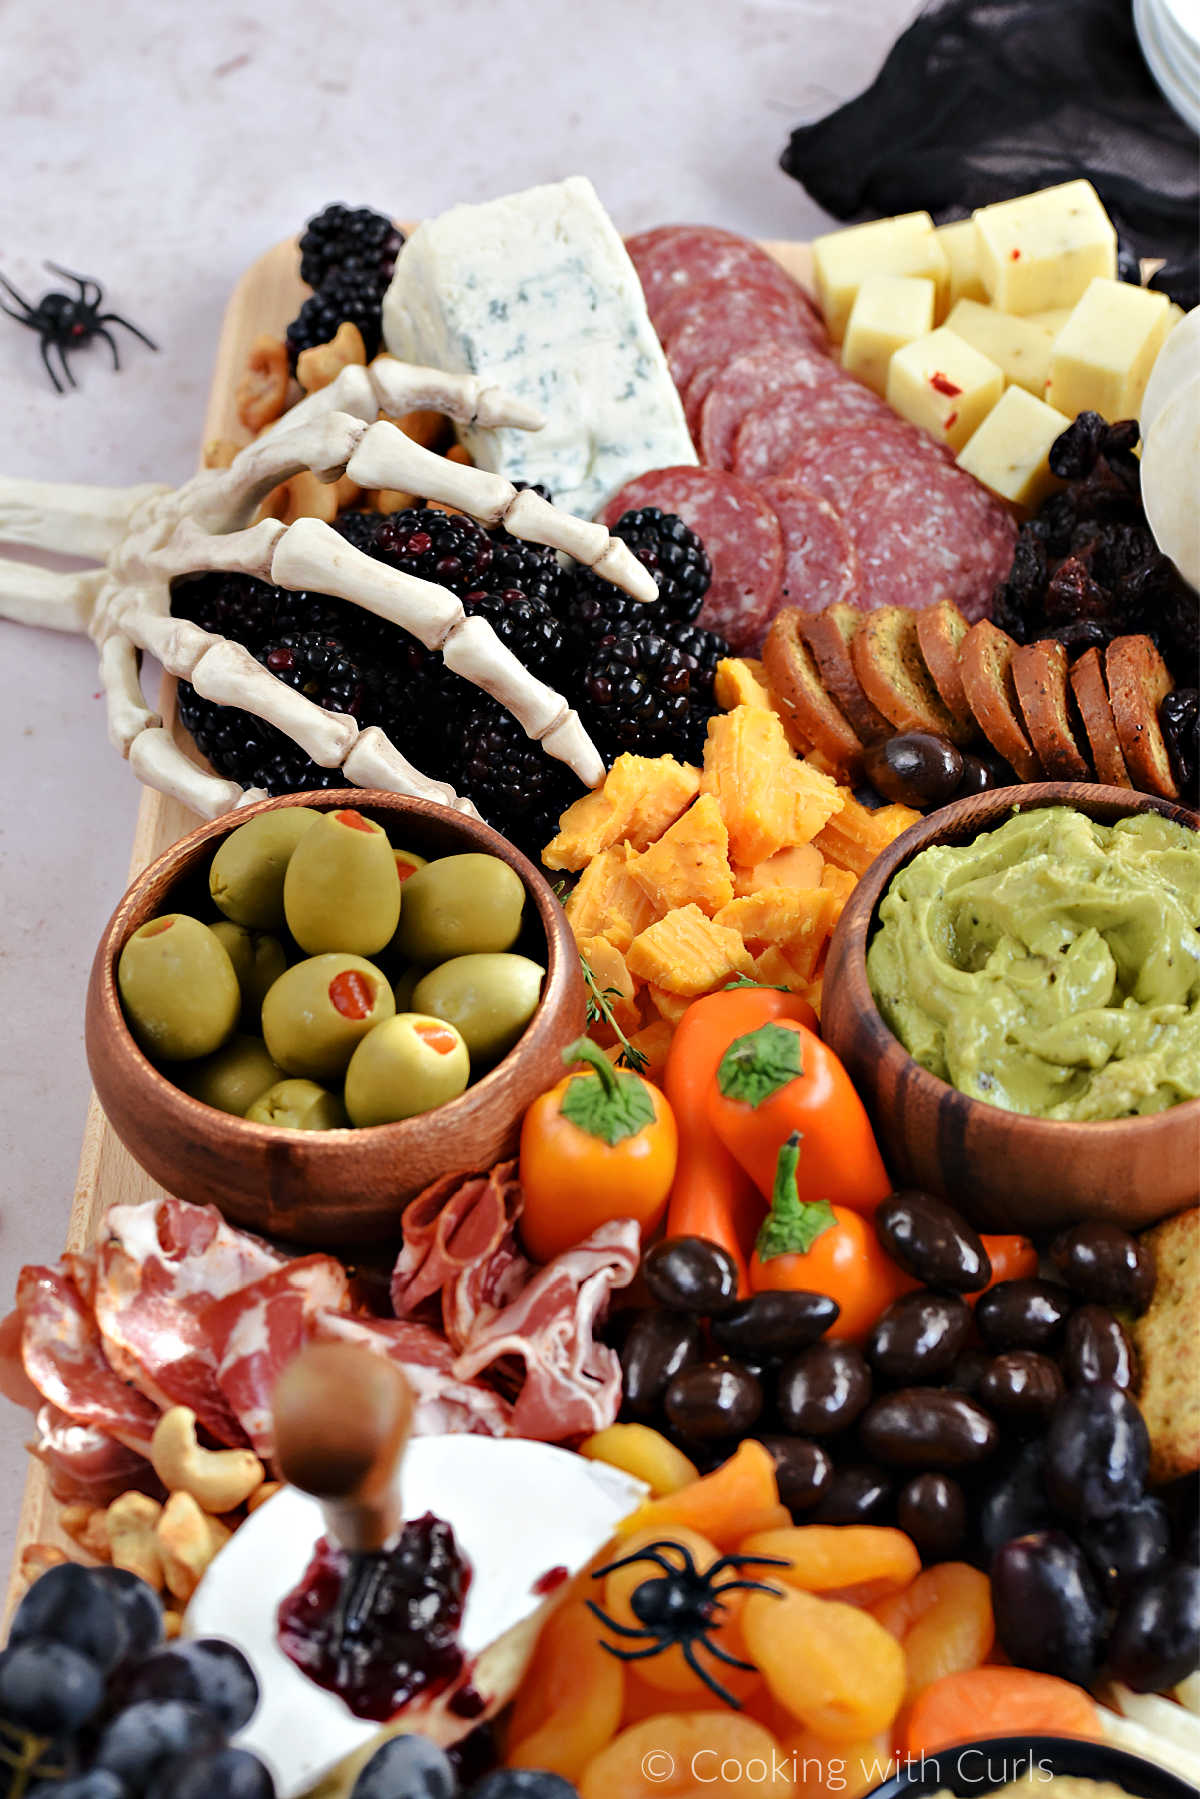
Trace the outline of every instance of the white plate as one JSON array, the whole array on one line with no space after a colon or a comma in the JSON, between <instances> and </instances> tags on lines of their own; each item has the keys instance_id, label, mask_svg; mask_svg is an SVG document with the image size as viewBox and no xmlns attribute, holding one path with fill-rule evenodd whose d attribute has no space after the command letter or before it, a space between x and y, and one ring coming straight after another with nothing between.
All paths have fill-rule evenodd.
<instances>
[{"instance_id":1,"label":"white plate","mask_svg":"<svg viewBox=\"0 0 1200 1799\"><path fill-rule=\"evenodd\" d=\"M1142 52L1154 78L1169 103L1193 130L1200 132L1200 71L1194 64L1195 46L1189 31L1185 31L1176 16L1167 14L1164 0L1134 0L1134 24Z\"/></svg>"}]
</instances>

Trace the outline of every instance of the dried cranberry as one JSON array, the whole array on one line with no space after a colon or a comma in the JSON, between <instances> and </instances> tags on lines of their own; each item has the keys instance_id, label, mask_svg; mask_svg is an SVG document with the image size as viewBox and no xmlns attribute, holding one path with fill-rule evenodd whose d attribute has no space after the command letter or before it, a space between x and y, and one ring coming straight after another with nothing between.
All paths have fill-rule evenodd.
<instances>
[{"instance_id":1,"label":"dried cranberry","mask_svg":"<svg viewBox=\"0 0 1200 1799\"><path fill-rule=\"evenodd\" d=\"M1088 617L1104 618L1109 609L1109 596L1089 574L1083 562L1075 555L1062 562L1051 578L1046 588L1045 611L1048 618L1065 622Z\"/></svg>"},{"instance_id":2,"label":"dried cranberry","mask_svg":"<svg viewBox=\"0 0 1200 1799\"><path fill-rule=\"evenodd\" d=\"M1198 776L1200 772L1200 692L1193 688L1176 690L1164 697L1159 712L1159 720L1170 759L1173 773L1182 795L1193 803L1197 803Z\"/></svg>"},{"instance_id":3,"label":"dried cranberry","mask_svg":"<svg viewBox=\"0 0 1200 1799\"><path fill-rule=\"evenodd\" d=\"M1077 480L1089 474L1096 463L1107 428L1105 420L1096 412L1081 412L1053 444L1049 453L1049 466L1054 475L1065 480Z\"/></svg>"}]
</instances>

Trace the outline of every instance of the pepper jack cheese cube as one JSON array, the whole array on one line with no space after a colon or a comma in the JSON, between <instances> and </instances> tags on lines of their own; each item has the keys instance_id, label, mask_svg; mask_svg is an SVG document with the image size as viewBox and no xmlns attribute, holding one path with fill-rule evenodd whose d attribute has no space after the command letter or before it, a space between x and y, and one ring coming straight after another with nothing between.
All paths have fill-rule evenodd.
<instances>
[{"instance_id":1,"label":"pepper jack cheese cube","mask_svg":"<svg viewBox=\"0 0 1200 1799\"><path fill-rule=\"evenodd\" d=\"M874 221L818 237L813 244L814 271L819 301L830 335L841 341L855 297L863 282L872 275L889 274L931 278L941 295L948 287L947 255L938 241L928 212L917 212L889 219Z\"/></svg>"},{"instance_id":2,"label":"pepper jack cheese cube","mask_svg":"<svg viewBox=\"0 0 1200 1799\"><path fill-rule=\"evenodd\" d=\"M946 322L947 326L1000 367L1008 382L1021 386L1040 399L1044 395L1050 376L1052 340L1045 331L1026 318L1002 312L971 300L961 300L953 308Z\"/></svg>"},{"instance_id":3,"label":"pepper jack cheese cube","mask_svg":"<svg viewBox=\"0 0 1200 1799\"><path fill-rule=\"evenodd\" d=\"M1003 311L1024 314L1075 305L1095 276L1115 278L1117 269L1116 233L1092 184L1085 180L1078 180L977 210L973 216L978 232L981 276L992 303Z\"/></svg>"},{"instance_id":4,"label":"pepper jack cheese cube","mask_svg":"<svg viewBox=\"0 0 1200 1799\"><path fill-rule=\"evenodd\" d=\"M1062 484L1051 473L1047 459L1053 443L1072 421L1020 386L1010 386L960 451L957 460L959 466L998 496L1010 502L1033 509Z\"/></svg>"},{"instance_id":5,"label":"pepper jack cheese cube","mask_svg":"<svg viewBox=\"0 0 1200 1799\"><path fill-rule=\"evenodd\" d=\"M1170 302L1164 294L1107 278L1094 279L1053 343L1048 401L1071 418L1083 410L1094 410L1111 422L1138 415L1149 374L1170 325Z\"/></svg>"},{"instance_id":6,"label":"pepper jack cheese cube","mask_svg":"<svg viewBox=\"0 0 1200 1799\"><path fill-rule=\"evenodd\" d=\"M889 406L957 451L962 447L1005 390L1002 369L945 325L895 351L889 366L886 396Z\"/></svg>"},{"instance_id":7,"label":"pepper jack cheese cube","mask_svg":"<svg viewBox=\"0 0 1200 1799\"><path fill-rule=\"evenodd\" d=\"M985 302L987 297L979 266L978 235L974 219L966 219L935 228L935 235L946 255L948 267L947 303L951 308L962 298Z\"/></svg>"},{"instance_id":8,"label":"pepper jack cheese cube","mask_svg":"<svg viewBox=\"0 0 1200 1799\"><path fill-rule=\"evenodd\" d=\"M935 285L931 279L891 275L872 275L864 281L855 298L847 327L842 356L843 367L882 396L886 389L888 365L893 352L903 344L928 333L934 327Z\"/></svg>"},{"instance_id":9,"label":"pepper jack cheese cube","mask_svg":"<svg viewBox=\"0 0 1200 1799\"><path fill-rule=\"evenodd\" d=\"M1028 321L1040 327L1052 338L1056 337L1072 313L1074 307L1061 307L1024 315Z\"/></svg>"}]
</instances>

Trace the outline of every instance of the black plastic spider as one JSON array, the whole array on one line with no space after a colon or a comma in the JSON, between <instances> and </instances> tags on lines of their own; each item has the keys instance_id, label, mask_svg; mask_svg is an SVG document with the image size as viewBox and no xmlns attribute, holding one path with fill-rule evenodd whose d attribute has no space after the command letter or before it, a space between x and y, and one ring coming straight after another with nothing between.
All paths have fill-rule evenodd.
<instances>
[{"instance_id":1,"label":"black plastic spider","mask_svg":"<svg viewBox=\"0 0 1200 1799\"><path fill-rule=\"evenodd\" d=\"M67 362L66 350L81 348L96 335L106 340L112 352L115 370L120 368L117 346L106 325L120 324L155 352L158 347L147 335L125 318L115 313L100 313L98 309L103 302L103 288L94 278L81 276L48 261L44 266L51 272L73 282L79 290L75 296L60 292L49 292L33 307L4 276L0 274L0 285L23 310L19 312L0 302L0 311L40 334L42 359L57 391L62 394L66 390L50 362L49 349L57 346L63 374L71 387L77 386Z\"/></svg>"},{"instance_id":2,"label":"black plastic spider","mask_svg":"<svg viewBox=\"0 0 1200 1799\"><path fill-rule=\"evenodd\" d=\"M785 1567L789 1563L776 1557L724 1555L701 1572L686 1546L670 1539L651 1543L639 1551L596 1570L592 1578L597 1580L616 1570L645 1560L663 1571L649 1577L635 1588L629 1600L630 1610L645 1628L638 1629L618 1623L591 1599L586 1605L606 1628L627 1639L652 1640L646 1648L623 1648L600 1639L602 1648L623 1661L647 1659L678 1645L689 1667L714 1694L736 1710L741 1704L696 1658L698 1646L728 1666L754 1673L754 1665L729 1654L711 1639L711 1632L719 1621L724 1593L747 1589L780 1596L778 1589L759 1581L739 1577L746 1567ZM717 1579L727 1569L734 1570L735 1578L723 1581ZM679 1556L679 1567L667 1559L667 1551Z\"/></svg>"}]
</instances>

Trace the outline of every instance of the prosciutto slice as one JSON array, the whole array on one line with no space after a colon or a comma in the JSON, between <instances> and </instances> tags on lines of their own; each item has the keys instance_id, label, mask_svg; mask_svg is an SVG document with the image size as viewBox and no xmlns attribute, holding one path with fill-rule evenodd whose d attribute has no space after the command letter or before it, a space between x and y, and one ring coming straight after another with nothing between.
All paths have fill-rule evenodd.
<instances>
[{"instance_id":1,"label":"prosciutto slice","mask_svg":"<svg viewBox=\"0 0 1200 1799\"><path fill-rule=\"evenodd\" d=\"M244 1447L250 1439L218 1382L218 1359L204 1316L215 1300L224 1299L283 1267L288 1258L259 1239L229 1227L215 1209L166 1198L157 1204L111 1207L106 1220L106 1237L99 1247L96 1266L95 1313L106 1357L113 1368L163 1410L179 1403L192 1408L202 1429L221 1444Z\"/></svg>"},{"instance_id":2,"label":"prosciutto slice","mask_svg":"<svg viewBox=\"0 0 1200 1799\"><path fill-rule=\"evenodd\" d=\"M162 1492L149 1463L141 1453L94 1426L79 1423L52 1405L45 1405L37 1414L37 1437L30 1450L45 1466L53 1495L61 1502L85 1501L94 1507L103 1506L130 1489L145 1489L161 1497Z\"/></svg>"},{"instance_id":3,"label":"prosciutto slice","mask_svg":"<svg viewBox=\"0 0 1200 1799\"><path fill-rule=\"evenodd\" d=\"M329 1256L313 1255L297 1259L201 1309L197 1325L210 1346L216 1364L215 1379L222 1396L260 1458L270 1459L274 1451L271 1401L274 1387L285 1365L304 1347L313 1332L314 1320L324 1310L338 1311L347 1304L349 1280L344 1266Z\"/></svg>"},{"instance_id":4,"label":"prosciutto slice","mask_svg":"<svg viewBox=\"0 0 1200 1799\"><path fill-rule=\"evenodd\" d=\"M446 1338L456 1351L464 1348L477 1315L485 1308L495 1309L520 1293L531 1267L517 1245L515 1226L523 1205L514 1161L507 1161L485 1174L444 1176L411 1201L402 1215L403 1246L392 1276L391 1301L398 1318L410 1318L435 1296L440 1296L441 1319Z\"/></svg>"},{"instance_id":5,"label":"prosciutto slice","mask_svg":"<svg viewBox=\"0 0 1200 1799\"><path fill-rule=\"evenodd\" d=\"M418 1435L479 1434L500 1437L513 1435L511 1407L495 1390L461 1376L455 1367L453 1353L445 1338L432 1327L409 1320L390 1320L329 1312L318 1317L315 1334L320 1341L351 1341L392 1358L408 1376L417 1400L413 1431Z\"/></svg>"},{"instance_id":6,"label":"prosciutto slice","mask_svg":"<svg viewBox=\"0 0 1200 1799\"><path fill-rule=\"evenodd\" d=\"M522 1364L523 1376L512 1414L511 1431L516 1436L556 1442L592 1433L613 1422L621 1400L621 1367L615 1352L595 1339L595 1328L605 1314L612 1291L630 1284L638 1269L641 1249L639 1225L633 1220L614 1220L539 1270L509 1305L481 1310L454 1365L455 1375L470 1380L508 1361Z\"/></svg>"},{"instance_id":7,"label":"prosciutto slice","mask_svg":"<svg viewBox=\"0 0 1200 1799\"><path fill-rule=\"evenodd\" d=\"M83 1300L66 1265L27 1266L18 1279L17 1311L22 1323L21 1345L24 1374L40 1396L77 1424L103 1431L109 1437L141 1453L148 1448L160 1411L141 1391L123 1381L107 1361L95 1318Z\"/></svg>"}]
</instances>

